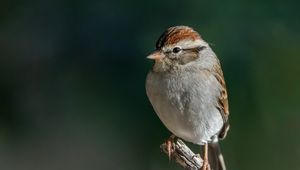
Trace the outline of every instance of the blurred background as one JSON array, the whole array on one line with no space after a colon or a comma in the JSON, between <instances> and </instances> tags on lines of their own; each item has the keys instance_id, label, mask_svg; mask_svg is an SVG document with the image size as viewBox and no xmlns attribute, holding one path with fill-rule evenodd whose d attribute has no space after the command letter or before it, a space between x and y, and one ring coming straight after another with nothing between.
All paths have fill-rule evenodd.
<instances>
[{"instance_id":1,"label":"blurred background","mask_svg":"<svg viewBox=\"0 0 300 170\"><path fill-rule=\"evenodd\" d=\"M155 114L145 94L145 77L153 63L145 58L154 48L156 40L167 27L177 25L188 25L199 31L203 38L209 42L221 61L229 93L231 129L227 137L221 144L224 156L229 170L276 169L298 169L300 157L300 108L299 104L300 92L300 58L299 54L300 42L299 2L268 0L264 1L254 0L209 1L197 0L186 1L174 0L159 1L121 0L92 0L82 1L60 0L32 0L22 1L0 1L0 170L100 170L136 170L140 169L153 170L182 169L173 162L169 162L167 156L160 151L159 146L170 134ZM196 153L199 147L189 144Z\"/></svg>"}]
</instances>

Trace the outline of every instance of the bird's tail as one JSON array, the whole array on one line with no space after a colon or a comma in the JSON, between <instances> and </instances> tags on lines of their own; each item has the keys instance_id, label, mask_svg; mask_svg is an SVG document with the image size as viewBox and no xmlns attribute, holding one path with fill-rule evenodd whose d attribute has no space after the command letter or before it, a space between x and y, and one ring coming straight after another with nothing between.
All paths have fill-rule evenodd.
<instances>
[{"instance_id":1,"label":"bird's tail","mask_svg":"<svg viewBox=\"0 0 300 170\"><path fill-rule=\"evenodd\" d=\"M218 142L213 142L208 144L208 158L210 166L212 170L226 170L226 168L223 156L221 152L221 150Z\"/></svg>"}]
</instances>

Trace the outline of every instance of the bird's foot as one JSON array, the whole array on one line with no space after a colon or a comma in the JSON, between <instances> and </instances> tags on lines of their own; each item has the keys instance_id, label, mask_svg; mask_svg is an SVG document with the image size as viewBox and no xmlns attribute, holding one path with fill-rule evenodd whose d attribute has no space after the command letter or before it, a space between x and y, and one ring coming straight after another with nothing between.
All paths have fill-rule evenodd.
<instances>
[{"instance_id":1,"label":"bird's foot","mask_svg":"<svg viewBox=\"0 0 300 170\"><path fill-rule=\"evenodd\" d=\"M203 160L203 164L201 169L204 170L211 170L208 159L208 146L207 142L204 146L204 151Z\"/></svg>"},{"instance_id":2,"label":"bird's foot","mask_svg":"<svg viewBox=\"0 0 300 170\"><path fill-rule=\"evenodd\" d=\"M171 160L171 155L175 150L175 146L174 141L175 135L171 135L166 141L167 148L169 160Z\"/></svg>"},{"instance_id":3,"label":"bird's foot","mask_svg":"<svg viewBox=\"0 0 300 170\"><path fill-rule=\"evenodd\" d=\"M208 160L203 160L203 164L201 170L211 170L210 165L209 166Z\"/></svg>"}]
</instances>

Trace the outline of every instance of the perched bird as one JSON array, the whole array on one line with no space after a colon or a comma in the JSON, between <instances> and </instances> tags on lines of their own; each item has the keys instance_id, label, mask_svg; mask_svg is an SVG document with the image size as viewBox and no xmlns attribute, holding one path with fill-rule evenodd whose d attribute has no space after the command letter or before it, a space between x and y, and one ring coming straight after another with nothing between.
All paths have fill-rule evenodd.
<instances>
[{"instance_id":1,"label":"perched bird","mask_svg":"<svg viewBox=\"0 0 300 170\"><path fill-rule=\"evenodd\" d=\"M159 38L156 44L156 50L147 57L155 61L152 69L148 74L146 80L146 93L155 111L160 119L167 128L170 131L176 136L186 141L203 146L203 169L224 170L226 169L222 154L219 147L218 140L224 138L229 128L228 118L229 114L227 92L223 75L220 63L216 55L212 50L207 42L205 42L197 32L191 28L186 26L174 26L166 30ZM166 144L170 145L171 137ZM168 150L170 155L171 149Z\"/></svg>"}]
</instances>

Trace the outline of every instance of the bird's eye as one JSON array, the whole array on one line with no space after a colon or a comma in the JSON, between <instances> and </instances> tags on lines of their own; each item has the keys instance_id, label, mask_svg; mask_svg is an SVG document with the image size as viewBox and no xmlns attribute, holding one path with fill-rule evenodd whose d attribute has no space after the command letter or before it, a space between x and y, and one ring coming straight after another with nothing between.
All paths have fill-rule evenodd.
<instances>
[{"instance_id":1,"label":"bird's eye","mask_svg":"<svg viewBox=\"0 0 300 170\"><path fill-rule=\"evenodd\" d=\"M174 52L172 53L179 53L182 49L180 47L176 47L175 48L174 47L172 51Z\"/></svg>"}]
</instances>

